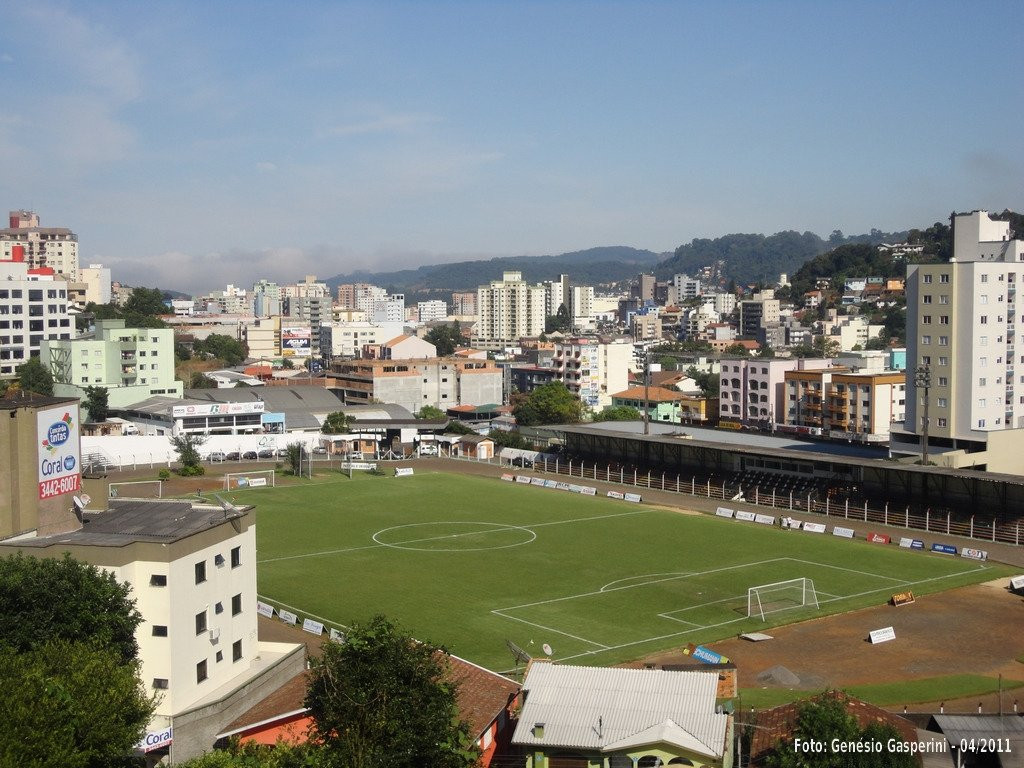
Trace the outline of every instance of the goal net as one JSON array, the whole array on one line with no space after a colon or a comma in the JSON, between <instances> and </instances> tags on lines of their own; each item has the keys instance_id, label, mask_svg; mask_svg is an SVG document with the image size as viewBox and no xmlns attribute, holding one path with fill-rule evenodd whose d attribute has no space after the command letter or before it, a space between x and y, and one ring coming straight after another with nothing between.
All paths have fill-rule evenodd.
<instances>
[{"instance_id":1,"label":"goal net","mask_svg":"<svg viewBox=\"0 0 1024 768\"><path fill-rule=\"evenodd\" d=\"M233 473L228 473L224 475L224 490L234 490L265 487L275 487L275 470L263 470L259 471L253 471Z\"/></svg>"},{"instance_id":2,"label":"goal net","mask_svg":"<svg viewBox=\"0 0 1024 768\"><path fill-rule=\"evenodd\" d=\"M759 618L764 622L767 615L781 611L810 606L817 609L819 605L813 581L808 578L798 578L780 582L752 587L748 588L748 601L747 614L748 618Z\"/></svg>"},{"instance_id":3,"label":"goal net","mask_svg":"<svg viewBox=\"0 0 1024 768\"><path fill-rule=\"evenodd\" d=\"M158 480L150 481L133 481L108 483L108 498L162 498L162 492L163 482Z\"/></svg>"}]
</instances>

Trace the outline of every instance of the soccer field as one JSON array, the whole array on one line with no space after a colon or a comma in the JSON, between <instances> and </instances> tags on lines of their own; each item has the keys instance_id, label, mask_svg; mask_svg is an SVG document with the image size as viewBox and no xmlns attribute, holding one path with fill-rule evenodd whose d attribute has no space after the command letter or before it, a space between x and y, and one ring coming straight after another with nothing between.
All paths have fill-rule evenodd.
<instances>
[{"instance_id":1,"label":"soccer field","mask_svg":"<svg viewBox=\"0 0 1024 768\"><path fill-rule=\"evenodd\" d=\"M513 667L506 638L538 657L547 642L556 660L607 665L693 642L699 643L817 616L885 602L891 594L909 589L921 594L1010 575L1008 568L938 555L679 512L478 477L435 473L396 478L360 475L304 485L250 490L228 494L236 502L256 505L259 592L263 600L340 627L382 612L415 634L476 663L501 671ZM747 588L796 578L812 578L820 608L798 607L785 600L767 602L767 622L747 617Z\"/></svg>"}]
</instances>

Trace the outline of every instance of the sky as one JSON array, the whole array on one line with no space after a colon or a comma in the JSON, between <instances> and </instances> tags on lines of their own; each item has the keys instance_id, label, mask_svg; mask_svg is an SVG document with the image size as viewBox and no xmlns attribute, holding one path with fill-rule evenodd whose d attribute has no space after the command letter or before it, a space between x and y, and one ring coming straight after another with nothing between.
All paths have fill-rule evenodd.
<instances>
[{"instance_id":1,"label":"sky","mask_svg":"<svg viewBox=\"0 0 1024 768\"><path fill-rule=\"evenodd\" d=\"M694 239L736 232L900 230L945 221L952 210L1024 210L1024 75L1018 31L1024 27L1024 2L1003 2L730 2L510 2L262 2L63 3L0 0L0 210L35 209L46 226L69 226L79 237L82 263L103 262L125 283L199 292L266 278L281 281L495 256L554 254L602 245L626 245L664 253Z\"/></svg>"}]
</instances>

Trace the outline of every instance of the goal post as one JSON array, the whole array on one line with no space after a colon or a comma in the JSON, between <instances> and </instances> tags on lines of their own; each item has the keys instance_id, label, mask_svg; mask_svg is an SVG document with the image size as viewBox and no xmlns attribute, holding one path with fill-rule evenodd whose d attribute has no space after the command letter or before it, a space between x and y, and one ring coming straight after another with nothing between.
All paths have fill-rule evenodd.
<instances>
[{"instance_id":1,"label":"goal post","mask_svg":"<svg viewBox=\"0 0 1024 768\"><path fill-rule=\"evenodd\" d=\"M146 481L132 481L108 483L108 498L132 498L136 499L155 498L162 498L162 491L163 483L159 480L148 480Z\"/></svg>"},{"instance_id":2,"label":"goal post","mask_svg":"<svg viewBox=\"0 0 1024 768\"><path fill-rule=\"evenodd\" d=\"M807 607L820 608L812 578L802 577L795 579L751 587L748 590L747 618L759 618L764 622L768 614L796 608Z\"/></svg>"},{"instance_id":3,"label":"goal post","mask_svg":"<svg viewBox=\"0 0 1024 768\"><path fill-rule=\"evenodd\" d=\"M243 472L227 473L224 476L224 490L228 491L233 490L241 490L253 488L268 487L276 487L276 475L275 470L257 470Z\"/></svg>"}]
</instances>

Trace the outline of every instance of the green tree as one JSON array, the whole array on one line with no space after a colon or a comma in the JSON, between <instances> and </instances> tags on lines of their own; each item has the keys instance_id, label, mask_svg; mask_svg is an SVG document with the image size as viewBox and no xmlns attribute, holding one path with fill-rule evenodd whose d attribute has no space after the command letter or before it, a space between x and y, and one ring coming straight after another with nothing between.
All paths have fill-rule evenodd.
<instances>
[{"instance_id":1,"label":"green tree","mask_svg":"<svg viewBox=\"0 0 1024 768\"><path fill-rule=\"evenodd\" d=\"M21 390L47 396L52 396L54 391L54 379L49 369L43 365L38 357L32 357L15 369Z\"/></svg>"},{"instance_id":2,"label":"green tree","mask_svg":"<svg viewBox=\"0 0 1024 768\"><path fill-rule=\"evenodd\" d=\"M289 357L285 357L282 361L282 368L286 370L293 370L295 367L293 360Z\"/></svg>"},{"instance_id":3,"label":"green tree","mask_svg":"<svg viewBox=\"0 0 1024 768\"><path fill-rule=\"evenodd\" d=\"M745 346L739 343L733 343L723 349L723 355L728 356L734 356L749 357L749 352Z\"/></svg>"},{"instance_id":4,"label":"green tree","mask_svg":"<svg viewBox=\"0 0 1024 768\"><path fill-rule=\"evenodd\" d=\"M112 574L73 559L66 553L63 558L35 558L17 554L0 558L0 643L23 653L48 640L81 640L87 637L115 653L123 664L135 659L138 649L134 633L142 620L130 595L130 587L117 581Z\"/></svg>"},{"instance_id":5,"label":"green tree","mask_svg":"<svg viewBox=\"0 0 1024 768\"><path fill-rule=\"evenodd\" d=\"M211 356L219 359L229 366L237 366L247 358L247 349L242 342L230 336L223 334L210 334L207 338L195 341L193 345L194 352Z\"/></svg>"},{"instance_id":6,"label":"green tree","mask_svg":"<svg viewBox=\"0 0 1024 768\"><path fill-rule=\"evenodd\" d=\"M202 464L199 449L206 441L205 436L186 432L169 438L178 456L180 466L178 473L183 476L199 476L205 474L205 469Z\"/></svg>"},{"instance_id":7,"label":"green tree","mask_svg":"<svg viewBox=\"0 0 1024 768\"><path fill-rule=\"evenodd\" d=\"M570 331L572 327L572 321L567 308L564 303L559 305L555 315L547 316L545 323L545 333L549 333L558 332L565 333Z\"/></svg>"},{"instance_id":8,"label":"green tree","mask_svg":"<svg viewBox=\"0 0 1024 768\"><path fill-rule=\"evenodd\" d=\"M100 386L90 386L85 389L85 397L81 403L88 413L90 420L94 422L101 422L106 420L109 414L109 407L108 403L109 395L107 388Z\"/></svg>"},{"instance_id":9,"label":"green tree","mask_svg":"<svg viewBox=\"0 0 1024 768\"><path fill-rule=\"evenodd\" d=\"M628 406L608 406L593 416L593 421L597 422L612 421L634 421L642 419L641 413L635 408Z\"/></svg>"},{"instance_id":10,"label":"green tree","mask_svg":"<svg viewBox=\"0 0 1024 768\"><path fill-rule=\"evenodd\" d=\"M527 426L547 424L578 423L582 420L582 402L560 382L555 381L542 385L521 399L514 407L513 413L519 426Z\"/></svg>"},{"instance_id":11,"label":"green tree","mask_svg":"<svg viewBox=\"0 0 1024 768\"><path fill-rule=\"evenodd\" d=\"M181 768L312 768L327 767L328 763L323 749L320 745L309 743L293 745L280 741L272 746L249 742L244 744L234 741L225 749L214 750L187 761L175 764Z\"/></svg>"},{"instance_id":12,"label":"green tree","mask_svg":"<svg viewBox=\"0 0 1024 768\"><path fill-rule=\"evenodd\" d=\"M309 460L309 455L304 445L300 442L294 442L286 445L286 462L289 472L294 476L302 476L303 471L303 467Z\"/></svg>"},{"instance_id":13,"label":"green tree","mask_svg":"<svg viewBox=\"0 0 1024 768\"><path fill-rule=\"evenodd\" d=\"M702 395L709 398L714 398L719 396L720 384L720 379L719 375L697 369L696 367L690 367L686 372L688 377L692 378L701 389Z\"/></svg>"},{"instance_id":14,"label":"green tree","mask_svg":"<svg viewBox=\"0 0 1024 768\"><path fill-rule=\"evenodd\" d=\"M534 446L524 438L518 430L508 430L492 429L488 434L498 448L530 449Z\"/></svg>"},{"instance_id":15,"label":"green tree","mask_svg":"<svg viewBox=\"0 0 1024 768\"><path fill-rule=\"evenodd\" d=\"M164 294L160 289L139 287L133 289L132 293L122 308L126 315L131 314L154 316L164 315L168 312Z\"/></svg>"},{"instance_id":16,"label":"green tree","mask_svg":"<svg viewBox=\"0 0 1024 768\"><path fill-rule=\"evenodd\" d=\"M463 345L465 340L462 334L460 325L456 320L449 324L443 324L435 326L424 336L425 340L436 346L438 356L451 356L455 350Z\"/></svg>"},{"instance_id":17,"label":"green tree","mask_svg":"<svg viewBox=\"0 0 1024 768\"><path fill-rule=\"evenodd\" d=\"M354 419L340 411L336 411L327 415L321 428L321 432L325 434L344 434L349 432Z\"/></svg>"},{"instance_id":18,"label":"green tree","mask_svg":"<svg viewBox=\"0 0 1024 768\"><path fill-rule=\"evenodd\" d=\"M390 768L467 768L475 764L477 757L467 725L459 719L455 685L447 676L447 655L442 649L414 640L380 615L365 624L358 624L348 632L344 643L325 643L322 658L314 661L305 703L313 718L313 732L338 764L350 768L375 768L386 765Z\"/></svg>"},{"instance_id":19,"label":"green tree","mask_svg":"<svg viewBox=\"0 0 1024 768\"><path fill-rule=\"evenodd\" d=\"M145 696L138 677L138 661L125 662L115 648L105 646L95 638L84 642L51 636L43 644L20 653L14 647L0 643L0 690L4 691L4 725L0 730L0 765L46 768L103 768L126 763L126 758L141 739L154 709L154 702ZM75 598L74 593L49 592L46 602L59 603ZM9 623L5 615L2 623Z\"/></svg>"},{"instance_id":20,"label":"green tree","mask_svg":"<svg viewBox=\"0 0 1024 768\"><path fill-rule=\"evenodd\" d=\"M189 377L188 388L195 389L208 389L217 388L216 382L204 373L200 371L193 371Z\"/></svg>"},{"instance_id":21,"label":"green tree","mask_svg":"<svg viewBox=\"0 0 1024 768\"><path fill-rule=\"evenodd\" d=\"M446 413L437 407L430 405L425 405L416 414L417 418L425 420L440 420L447 417Z\"/></svg>"},{"instance_id":22,"label":"green tree","mask_svg":"<svg viewBox=\"0 0 1024 768\"><path fill-rule=\"evenodd\" d=\"M452 418L445 429L445 433L468 435L477 434L476 431L462 422Z\"/></svg>"}]
</instances>

